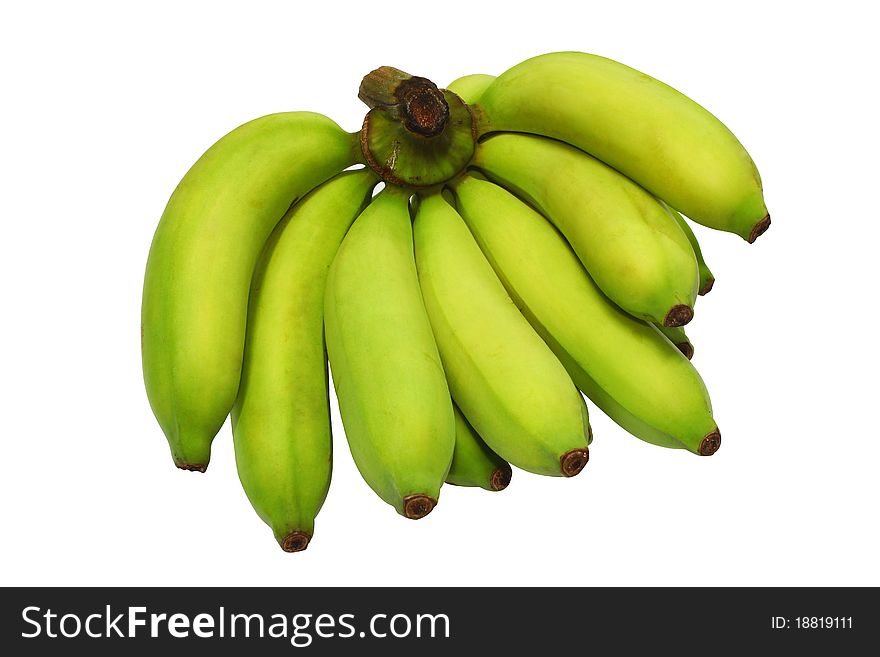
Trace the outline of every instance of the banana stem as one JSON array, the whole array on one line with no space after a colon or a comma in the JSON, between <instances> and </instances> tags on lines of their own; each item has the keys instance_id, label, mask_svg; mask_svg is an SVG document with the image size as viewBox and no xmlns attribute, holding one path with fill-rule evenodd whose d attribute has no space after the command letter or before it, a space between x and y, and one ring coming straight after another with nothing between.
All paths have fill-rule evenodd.
<instances>
[{"instance_id":1,"label":"banana stem","mask_svg":"<svg viewBox=\"0 0 880 657\"><path fill-rule=\"evenodd\" d=\"M396 185L417 188L427 188L443 183L464 169L474 153L475 137L472 129L473 119L469 107L453 92L441 89L428 79L410 75L396 68L383 66L364 76L359 88L359 97L370 109L364 121L359 140L365 162L386 182Z\"/></svg>"},{"instance_id":2,"label":"banana stem","mask_svg":"<svg viewBox=\"0 0 880 657\"><path fill-rule=\"evenodd\" d=\"M413 76L393 67L383 66L366 75L361 82L358 97L372 110L380 106L402 122L407 130L425 137L432 137L442 133L449 119L449 105L436 84L423 77Z\"/></svg>"}]
</instances>

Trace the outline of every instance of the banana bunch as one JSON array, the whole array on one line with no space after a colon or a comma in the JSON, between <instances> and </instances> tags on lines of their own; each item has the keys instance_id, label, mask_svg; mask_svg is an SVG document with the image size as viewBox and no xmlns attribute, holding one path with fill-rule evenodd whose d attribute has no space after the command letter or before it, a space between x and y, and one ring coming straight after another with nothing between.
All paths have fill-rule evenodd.
<instances>
[{"instance_id":1,"label":"banana bunch","mask_svg":"<svg viewBox=\"0 0 880 657\"><path fill-rule=\"evenodd\" d=\"M719 120L689 98L643 73L596 55L568 52L536 56L499 75L466 75L444 89L392 67L380 67L363 78L358 94L370 109L360 130L349 134L327 117L309 112L276 113L247 123L218 140L189 170L172 195L157 228L148 258L143 292L141 342L147 396L179 469L206 471L214 437L230 415L238 476L251 504L286 552L306 549L330 484L332 456L329 381L331 371L348 445L361 476L379 497L409 519L423 518L436 506L443 483L502 491L511 481L512 466L537 474L572 478L587 465L592 432L584 395L628 432L649 443L709 456L719 448L721 438L704 382L690 361L695 350L682 327L692 319L697 296L709 293L715 281L687 219L755 241L770 225L757 169L739 141Z\"/></svg>"}]
</instances>

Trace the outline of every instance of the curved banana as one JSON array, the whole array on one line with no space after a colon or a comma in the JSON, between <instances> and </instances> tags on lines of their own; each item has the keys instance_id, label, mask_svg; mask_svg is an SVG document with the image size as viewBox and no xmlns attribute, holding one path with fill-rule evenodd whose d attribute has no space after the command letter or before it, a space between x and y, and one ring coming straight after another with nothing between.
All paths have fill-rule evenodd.
<instances>
[{"instance_id":1,"label":"curved banana","mask_svg":"<svg viewBox=\"0 0 880 657\"><path fill-rule=\"evenodd\" d=\"M770 219L763 197L761 178L750 156L729 129L705 109L676 90L636 70L606 58L580 52L561 52L542 55L522 62L499 76L480 96L477 111L481 116L481 133L496 131L528 132L561 139L593 155L629 177L698 223L717 229L733 232L752 242L769 227Z\"/></svg>"},{"instance_id":2,"label":"curved banana","mask_svg":"<svg viewBox=\"0 0 880 657\"><path fill-rule=\"evenodd\" d=\"M680 326L691 320L698 289L698 268L691 244L664 207L642 188L598 160L562 142L533 135L499 134L490 137L478 145L473 164L484 173L532 204L553 222L566 237L592 277L606 295L622 308L635 316L668 326Z\"/></svg>"},{"instance_id":3,"label":"curved banana","mask_svg":"<svg viewBox=\"0 0 880 657\"><path fill-rule=\"evenodd\" d=\"M698 265L699 275L699 287L698 294L703 296L709 293L714 285L715 278L705 261L702 253L700 245L692 229L686 220L678 212L661 201L667 210L675 220L686 236L692 247Z\"/></svg>"},{"instance_id":4,"label":"curved banana","mask_svg":"<svg viewBox=\"0 0 880 657\"><path fill-rule=\"evenodd\" d=\"M147 262L143 293L141 335L144 378L151 407L167 438L177 467L203 472L209 463L211 442L231 409L238 390L244 346L248 294L254 267L269 234L295 200L358 159L358 137L344 132L336 123L321 115L303 111L264 116L237 128L214 144L189 170L172 195L156 230Z\"/></svg>"},{"instance_id":5,"label":"curved banana","mask_svg":"<svg viewBox=\"0 0 880 657\"><path fill-rule=\"evenodd\" d=\"M446 380L419 288L413 253L413 244L408 192L389 186L373 200L351 227L330 269L325 298L325 331L332 373L348 443L359 471L373 490L400 513L411 519L422 518L434 508L452 459L455 440L454 414Z\"/></svg>"},{"instance_id":6,"label":"curved banana","mask_svg":"<svg viewBox=\"0 0 880 657\"><path fill-rule=\"evenodd\" d=\"M449 84L446 88L456 94L466 103L470 105L476 103L482 94L494 80L495 76L484 74L473 74L461 77Z\"/></svg>"},{"instance_id":7,"label":"curved banana","mask_svg":"<svg viewBox=\"0 0 880 657\"><path fill-rule=\"evenodd\" d=\"M572 476L578 474L588 460L587 439L589 425L583 400L563 367L515 307L458 214L441 195L436 193L421 199L414 225L415 255L421 289L453 398L472 425L493 451L513 465L538 474Z\"/></svg>"},{"instance_id":8,"label":"curved banana","mask_svg":"<svg viewBox=\"0 0 880 657\"><path fill-rule=\"evenodd\" d=\"M326 357L323 324L324 292L328 269L348 229L369 199L369 193L378 180L371 170L345 172L319 186L291 208L270 237L254 275L249 304L247 334L238 396L231 412L236 463L240 481L255 511L271 528L282 549L289 552L305 549L313 534L314 522L328 491L331 474L331 434Z\"/></svg>"},{"instance_id":9,"label":"curved banana","mask_svg":"<svg viewBox=\"0 0 880 657\"><path fill-rule=\"evenodd\" d=\"M688 360L693 360L694 350L693 345L686 334L684 328L680 327L666 327L658 325L654 325L664 336L682 352Z\"/></svg>"},{"instance_id":10,"label":"curved banana","mask_svg":"<svg viewBox=\"0 0 880 657\"><path fill-rule=\"evenodd\" d=\"M579 388L608 415L631 433L648 442L667 447L685 448L701 455L711 455L720 446L720 434L712 416L709 398L702 380L690 362L652 326L634 318L607 301L560 234L541 215L502 188L490 182L468 177L459 180L453 187L462 216L518 307L563 363Z\"/></svg>"},{"instance_id":11,"label":"curved banana","mask_svg":"<svg viewBox=\"0 0 880 657\"><path fill-rule=\"evenodd\" d=\"M452 462L445 482L455 485L482 488L492 491L503 491L510 483L512 472L510 465L490 449L478 435L457 406L453 404L456 431L455 446Z\"/></svg>"}]
</instances>

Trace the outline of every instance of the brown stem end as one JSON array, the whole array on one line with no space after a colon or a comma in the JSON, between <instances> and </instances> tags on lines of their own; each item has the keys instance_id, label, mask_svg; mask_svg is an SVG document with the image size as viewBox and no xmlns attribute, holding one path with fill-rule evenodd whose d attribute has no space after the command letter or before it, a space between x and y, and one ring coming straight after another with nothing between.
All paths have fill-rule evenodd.
<instances>
[{"instance_id":1,"label":"brown stem end","mask_svg":"<svg viewBox=\"0 0 880 657\"><path fill-rule=\"evenodd\" d=\"M573 477L580 473L589 461L589 450L586 448L578 448L570 451L564 454L560 459L562 474L566 477Z\"/></svg>"},{"instance_id":2,"label":"brown stem end","mask_svg":"<svg viewBox=\"0 0 880 657\"><path fill-rule=\"evenodd\" d=\"M670 328L683 326L690 322L693 319L694 313L693 309L689 306L684 304L679 304L674 306L669 310L664 319L663 325Z\"/></svg>"},{"instance_id":3,"label":"brown stem end","mask_svg":"<svg viewBox=\"0 0 880 657\"><path fill-rule=\"evenodd\" d=\"M707 279L701 288L698 293L700 296L704 296L708 294L712 289L716 280L712 277Z\"/></svg>"},{"instance_id":4,"label":"brown stem end","mask_svg":"<svg viewBox=\"0 0 880 657\"><path fill-rule=\"evenodd\" d=\"M683 342L676 343L676 347L683 353L688 360L692 360L694 353L694 348L690 342L683 341Z\"/></svg>"},{"instance_id":5,"label":"brown stem end","mask_svg":"<svg viewBox=\"0 0 880 657\"><path fill-rule=\"evenodd\" d=\"M752 229L748 238L750 244L755 242L761 235L767 231L771 223L771 219L768 213L764 218L757 223Z\"/></svg>"},{"instance_id":6,"label":"brown stem end","mask_svg":"<svg viewBox=\"0 0 880 657\"><path fill-rule=\"evenodd\" d=\"M182 470L189 471L204 473L208 467L207 464L193 463L175 462L176 467Z\"/></svg>"},{"instance_id":7,"label":"brown stem end","mask_svg":"<svg viewBox=\"0 0 880 657\"><path fill-rule=\"evenodd\" d=\"M449 118L449 105L437 85L425 78L415 76L401 83L396 92L399 103L399 111L405 127L412 132L427 137L434 137L442 132Z\"/></svg>"},{"instance_id":8,"label":"brown stem end","mask_svg":"<svg viewBox=\"0 0 880 657\"><path fill-rule=\"evenodd\" d=\"M309 535L301 531L293 531L285 536L279 543L281 547L284 551L289 553L302 551L307 548L311 538Z\"/></svg>"},{"instance_id":9,"label":"brown stem end","mask_svg":"<svg viewBox=\"0 0 880 657\"><path fill-rule=\"evenodd\" d=\"M411 495L404 498L404 516L410 519L421 519L430 513L437 504L435 499L425 495Z\"/></svg>"},{"instance_id":10,"label":"brown stem end","mask_svg":"<svg viewBox=\"0 0 880 657\"><path fill-rule=\"evenodd\" d=\"M407 130L424 137L433 137L442 133L450 115L450 109L442 91L432 82L425 77L414 76L393 67L383 66L372 71L363 78L358 93L359 97L370 109L383 108L392 116L400 119Z\"/></svg>"},{"instance_id":11,"label":"brown stem end","mask_svg":"<svg viewBox=\"0 0 880 657\"><path fill-rule=\"evenodd\" d=\"M721 436L717 426L715 429L704 437L700 443L699 452L700 456L711 456L720 448L721 442Z\"/></svg>"},{"instance_id":12,"label":"brown stem end","mask_svg":"<svg viewBox=\"0 0 880 657\"><path fill-rule=\"evenodd\" d=\"M510 483L512 476L512 471L511 466L507 465L494 470L490 478L490 484L493 491L501 491L507 488Z\"/></svg>"}]
</instances>

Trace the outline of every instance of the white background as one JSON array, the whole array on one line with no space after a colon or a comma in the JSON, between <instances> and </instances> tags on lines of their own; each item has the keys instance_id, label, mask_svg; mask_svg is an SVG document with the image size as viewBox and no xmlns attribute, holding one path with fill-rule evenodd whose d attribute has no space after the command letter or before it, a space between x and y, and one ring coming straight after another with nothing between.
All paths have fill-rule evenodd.
<instances>
[{"instance_id":1,"label":"white background","mask_svg":"<svg viewBox=\"0 0 880 657\"><path fill-rule=\"evenodd\" d=\"M528 3L443 3L147 2L6 3L0 17L2 234L0 238L2 438L0 581L5 585L880 585L877 522L880 439L877 378L878 163L877 46L869 2L835 2L822 11L809 3L738 2L722 10L707 2L540 2ZM355 95L362 74L387 63L443 84L469 72L498 73L531 55L563 49L585 50L617 59L672 84L709 108L741 138L761 170L774 225L752 246L732 235L697 229L718 284L699 304L689 332L696 346L695 363L709 386L724 440L719 454L709 459L650 446L624 433L592 406L595 439L588 468L572 481L517 473L503 494L445 486L438 509L421 522L406 521L372 494L355 471L334 406L335 468L333 485L307 552L285 555L250 507L237 482L228 424L215 441L212 464L205 476L175 470L142 386L138 335L143 270L153 231L172 189L194 160L216 139L250 118L282 110L308 109L328 114L349 130L358 129L365 110Z\"/></svg>"}]
</instances>

